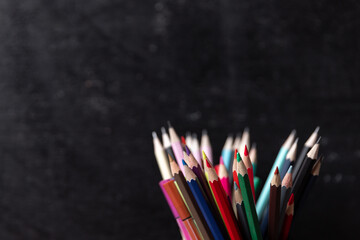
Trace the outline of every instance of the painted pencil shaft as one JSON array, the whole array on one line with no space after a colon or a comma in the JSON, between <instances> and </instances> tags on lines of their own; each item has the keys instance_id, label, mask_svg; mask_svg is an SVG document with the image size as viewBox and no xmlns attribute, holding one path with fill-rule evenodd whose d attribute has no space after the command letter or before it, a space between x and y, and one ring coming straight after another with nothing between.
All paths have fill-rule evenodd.
<instances>
[{"instance_id":1,"label":"painted pencil shaft","mask_svg":"<svg viewBox=\"0 0 360 240\"><path fill-rule=\"evenodd\" d=\"M192 240L201 240L202 238L198 231L198 230L192 218L190 218L185 220L184 219L184 224L186 228L189 233Z\"/></svg>"},{"instance_id":2,"label":"painted pencil shaft","mask_svg":"<svg viewBox=\"0 0 360 240\"><path fill-rule=\"evenodd\" d=\"M238 179L243 199L250 232L252 239L262 239L259 222L257 216L251 188L249 179L246 168L241 158L239 153L237 153L237 167Z\"/></svg>"},{"instance_id":3,"label":"painted pencil shaft","mask_svg":"<svg viewBox=\"0 0 360 240\"><path fill-rule=\"evenodd\" d=\"M242 239L242 237L238 227L236 223L235 217L228 200L225 196L225 193L218 179L213 181L209 181L210 187L211 190L215 199L225 225L227 229L229 235L232 240L235 239Z\"/></svg>"},{"instance_id":4,"label":"painted pencil shaft","mask_svg":"<svg viewBox=\"0 0 360 240\"><path fill-rule=\"evenodd\" d=\"M280 240L284 240L288 239L288 237L292 222L294 213L294 194L291 194L290 198L287 204L285 215L284 223L282 226L280 233Z\"/></svg>"},{"instance_id":5,"label":"painted pencil shaft","mask_svg":"<svg viewBox=\"0 0 360 240\"><path fill-rule=\"evenodd\" d=\"M238 177L239 179L240 189L245 189L244 191L242 190L243 199L247 218L252 239L262 239L262 234L261 236L260 228L256 212L253 198L249 180L247 175L246 173L245 177ZM240 175L239 173L238 176Z\"/></svg>"},{"instance_id":6,"label":"painted pencil shaft","mask_svg":"<svg viewBox=\"0 0 360 240\"><path fill-rule=\"evenodd\" d=\"M279 220L279 214L280 208L279 210L280 202L280 186L276 186L275 185L271 186L270 194L269 211L269 215L268 234L269 240L275 240L278 238Z\"/></svg>"},{"instance_id":7,"label":"painted pencil shaft","mask_svg":"<svg viewBox=\"0 0 360 240\"><path fill-rule=\"evenodd\" d=\"M159 184L162 191L166 200L173 215L176 220L177 223L181 232L181 235L187 240L191 240L191 238L185 226L176 209L169 196L164 187L164 184L170 181L175 181L173 180L166 179L161 181L160 180Z\"/></svg>"},{"instance_id":8,"label":"painted pencil shaft","mask_svg":"<svg viewBox=\"0 0 360 240\"><path fill-rule=\"evenodd\" d=\"M213 238L210 230L207 224L193 195L184 177L182 172L181 171L173 175L176 182L180 190L185 202L189 209L191 214L194 219L199 230L204 239L211 239Z\"/></svg>"},{"instance_id":9,"label":"painted pencil shaft","mask_svg":"<svg viewBox=\"0 0 360 240\"><path fill-rule=\"evenodd\" d=\"M189 181L187 181L190 188L195 198L198 203L199 207L200 208L207 223L214 237L214 239L219 240L224 239L224 238L212 212L207 202L205 197L203 195L202 191L198 182L197 181L197 177L196 179L192 179Z\"/></svg>"}]
</instances>

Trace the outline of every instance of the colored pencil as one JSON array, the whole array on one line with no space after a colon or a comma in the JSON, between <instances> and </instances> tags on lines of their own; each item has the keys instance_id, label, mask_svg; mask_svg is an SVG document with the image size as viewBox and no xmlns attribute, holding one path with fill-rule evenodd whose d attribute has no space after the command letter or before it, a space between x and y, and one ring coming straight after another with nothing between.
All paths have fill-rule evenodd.
<instances>
[{"instance_id":1,"label":"colored pencil","mask_svg":"<svg viewBox=\"0 0 360 240\"><path fill-rule=\"evenodd\" d=\"M255 176L254 179L254 186L255 190L255 194L257 197L261 189L261 179L259 177Z\"/></svg>"},{"instance_id":2,"label":"colored pencil","mask_svg":"<svg viewBox=\"0 0 360 240\"><path fill-rule=\"evenodd\" d=\"M222 218L221 216L214 198L205 175L203 171L187 147L186 145L187 152L184 152L184 159L188 166L194 173L197 177L201 187L204 192L204 195L209 203L209 207L213 210L214 216L223 234L223 235L227 235L227 231L223 223ZM189 155L186 153L189 152Z\"/></svg>"},{"instance_id":3,"label":"colored pencil","mask_svg":"<svg viewBox=\"0 0 360 240\"><path fill-rule=\"evenodd\" d=\"M268 234L269 240L276 240L278 237L280 206L281 185L281 181L278 168L276 168L273 178L270 184L270 192L269 211L269 215Z\"/></svg>"},{"instance_id":4,"label":"colored pencil","mask_svg":"<svg viewBox=\"0 0 360 240\"><path fill-rule=\"evenodd\" d=\"M281 188L280 207L280 211L279 224L281 227L285 216L286 205L291 195L292 189L292 167L291 165L281 183Z\"/></svg>"},{"instance_id":5,"label":"colored pencil","mask_svg":"<svg viewBox=\"0 0 360 240\"><path fill-rule=\"evenodd\" d=\"M166 154L166 158L169 154L174 160L175 158L175 157L171 144L169 136L164 127L161 127L162 137L162 139L164 147Z\"/></svg>"},{"instance_id":6,"label":"colored pencil","mask_svg":"<svg viewBox=\"0 0 360 240\"><path fill-rule=\"evenodd\" d=\"M253 166L253 173L255 177L256 174L258 161L257 158L257 152L256 143L253 143L250 150L249 155L250 158Z\"/></svg>"},{"instance_id":7,"label":"colored pencil","mask_svg":"<svg viewBox=\"0 0 360 240\"><path fill-rule=\"evenodd\" d=\"M226 140L224 146L222 150L221 155L223 159L223 161L227 171L230 172L231 170L232 163L233 151L232 147L233 141L233 137L230 135L229 135Z\"/></svg>"},{"instance_id":8,"label":"colored pencil","mask_svg":"<svg viewBox=\"0 0 360 240\"><path fill-rule=\"evenodd\" d=\"M171 211L179 227L180 232L183 237L187 240L191 240L190 236L185 227L185 226L172 202L167 193L163 185L168 182L170 181L174 181L175 180L166 179L159 182L159 185L168 204Z\"/></svg>"},{"instance_id":9,"label":"colored pencil","mask_svg":"<svg viewBox=\"0 0 360 240\"><path fill-rule=\"evenodd\" d=\"M290 166L293 166L296 156L297 146L298 138L297 138L292 145L289 151L286 156L280 175L280 178L283 179L288 170Z\"/></svg>"},{"instance_id":10,"label":"colored pencil","mask_svg":"<svg viewBox=\"0 0 360 240\"><path fill-rule=\"evenodd\" d=\"M217 208L215 201L211 201L212 197L212 194L207 182L205 175L198 163L193 156L191 152L190 151L188 155L186 152L183 152L185 162L186 162L188 166L194 173L198 178L200 184L210 202L210 203L214 209L218 209ZM186 145L186 149L189 150L187 147Z\"/></svg>"},{"instance_id":11,"label":"colored pencil","mask_svg":"<svg viewBox=\"0 0 360 240\"><path fill-rule=\"evenodd\" d=\"M180 167L181 170L182 168L183 150L182 144L175 130L170 123L171 122L168 122L169 132L171 145L177 162Z\"/></svg>"},{"instance_id":12,"label":"colored pencil","mask_svg":"<svg viewBox=\"0 0 360 240\"><path fill-rule=\"evenodd\" d=\"M320 129L320 127L318 126L311 135L305 143L303 148L300 153L299 156L296 161L293 170L293 182L295 182L296 181L300 170L308 152L314 145L318 137L318 133Z\"/></svg>"},{"instance_id":13,"label":"colored pencil","mask_svg":"<svg viewBox=\"0 0 360 240\"><path fill-rule=\"evenodd\" d=\"M212 147L211 147L209 135L208 136L207 130L204 129L202 132L201 142L200 146L201 152L205 152L205 153L212 165L213 165L213 156Z\"/></svg>"},{"instance_id":14,"label":"colored pencil","mask_svg":"<svg viewBox=\"0 0 360 240\"><path fill-rule=\"evenodd\" d=\"M240 187L238 178L237 165L237 153L238 155L237 149L235 149L234 154L234 158L233 162L232 171L233 180L235 183L235 185L236 183L239 189Z\"/></svg>"},{"instance_id":15,"label":"colored pencil","mask_svg":"<svg viewBox=\"0 0 360 240\"><path fill-rule=\"evenodd\" d=\"M295 197L295 201L297 202L301 195L304 187L305 187L309 177L310 177L311 171L317 159L318 155L319 147L319 143L316 143L310 150L307 154L307 156L304 161L302 165L300 170L299 170L297 178L295 180L294 179L292 192L294 193Z\"/></svg>"},{"instance_id":16,"label":"colored pencil","mask_svg":"<svg viewBox=\"0 0 360 240\"><path fill-rule=\"evenodd\" d=\"M203 164L201 156L201 154L199 142L196 134L194 134L196 133L192 134L192 144L193 146L192 153L194 157L197 161L201 167L202 168L203 168Z\"/></svg>"},{"instance_id":17,"label":"colored pencil","mask_svg":"<svg viewBox=\"0 0 360 240\"><path fill-rule=\"evenodd\" d=\"M216 201L217 205L222 217L224 223L231 239L242 239L242 237L238 226L236 220L234 213L231 208L230 203L226 195L219 179L214 169L209 160L203 151L203 158L205 162L204 167L205 173L207 177L210 188L213 194L213 196Z\"/></svg>"},{"instance_id":18,"label":"colored pencil","mask_svg":"<svg viewBox=\"0 0 360 240\"><path fill-rule=\"evenodd\" d=\"M294 194L291 195L286 208L285 217L280 236L280 240L284 240L288 239L289 232L290 230L293 217L294 213Z\"/></svg>"},{"instance_id":19,"label":"colored pencil","mask_svg":"<svg viewBox=\"0 0 360 240\"><path fill-rule=\"evenodd\" d=\"M224 158L220 157L220 161L219 165L218 174L220 181L226 193L229 197L231 201L231 187L230 185L228 172L224 164L223 159Z\"/></svg>"},{"instance_id":20,"label":"colored pencil","mask_svg":"<svg viewBox=\"0 0 360 240\"><path fill-rule=\"evenodd\" d=\"M233 151L235 151L235 149L239 149L241 142L241 133L237 133L233 143Z\"/></svg>"},{"instance_id":21,"label":"colored pencil","mask_svg":"<svg viewBox=\"0 0 360 240\"><path fill-rule=\"evenodd\" d=\"M245 146L248 146L246 147L250 148L250 132L248 127L247 126L244 130L244 131L241 138L240 147L238 150L239 150L241 158L243 159L244 157Z\"/></svg>"},{"instance_id":22,"label":"colored pencil","mask_svg":"<svg viewBox=\"0 0 360 240\"><path fill-rule=\"evenodd\" d=\"M248 175L246 168L241 158L239 153L237 153L237 167L238 179L244 203L245 209L251 236L253 240L260 239L262 239L262 235L261 235L259 223L255 208L255 204L252 196L252 192Z\"/></svg>"},{"instance_id":23,"label":"colored pencil","mask_svg":"<svg viewBox=\"0 0 360 240\"><path fill-rule=\"evenodd\" d=\"M238 188L236 183L234 183L234 194L233 203L234 207L235 215L237 218L240 228L241 233L243 233L244 239L251 240L251 236L250 233L247 219L245 210L244 203L240 188Z\"/></svg>"},{"instance_id":24,"label":"colored pencil","mask_svg":"<svg viewBox=\"0 0 360 240\"><path fill-rule=\"evenodd\" d=\"M248 175L252 192L254 201L256 203L255 195L254 182L254 177L252 165L251 160L250 161L247 145L245 145L244 148L244 152L243 157L242 159L244 163L247 170Z\"/></svg>"},{"instance_id":25,"label":"colored pencil","mask_svg":"<svg viewBox=\"0 0 360 240\"><path fill-rule=\"evenodd\" d=\"M296 206L295 207L297 211L299 208L307 198L311 189L317 180L320 172L321 166L324 158L322 155L316 162L313 167L311 171L310 177L307 183L306 184L304 191L300 197L298 202Z\"/></svg>"},{"instance_id":26,"label":"colored pencil","mask_svg":"<svg viewBox=\"0 0 360 240\"><path fill-rule=\"evenodd\" d=\"M164 149L156 133L157 132L152 132L153 141L155 157L162 177L162 179L166 179L171 178L171 174L169 164L168 158L166 157Z\"/></svg>"},{"instance_id":27,"label":"colored pencil","mask_svg":"<svg viewBox=\"0 0 360 240\"><path fill-rule=\"evenodd\" d=\"M270 194L270 183L272 179L272 176L274 171L277 166L282 166L285 159L287 153L293 142L296 132L297 131L293 130L284 143L280 149L280 150L270 171L270 173L267 178L263 186L263 188L258 199L257 200L256 209L259 219L261 220L265 210L268 205ZM281 167L279 169L281 172Z\"/></svg>"},{"instance_id":28,"label":"colored pencil","mask_svg":"<svg viewBox=\"0 0 360 240\"><path fill-rule=\"evenodd\" d=\"M175 180L171 180L163 185L163 186L180 217L184 224L186 229L189 234L191 239L201 239L201 235L199 233L191 215L188 210L175 184Z\"/></svg>"},{"instance_id":29,"label":"colored pencil","mask_svg":"<svg viewBox=\"0 0 360 240\"><path fill-rule=\"evenodd\" d=\"M186 144L188 147L188 148L192 150L193 146L192 141L192 136L190 132L186 132L185 139Z\"/></svg>"},{"instance_id":30,"label":"colored pencil","mask_svg":"<svg viewBox=\"0 0 360 240\"><path fill-rule=\"evenodd\" d=\"M193 194L194 198L195 198L202 213L209 227L214 238L214 239L219 240L224 239L224 237L218 224L216 221L211 209L208 204L206 199L200 186L197 177L190 168L186 165L185 167L184 165L184 174L187 181L187 183Z\"/></svg>"},{"instance_id":31,"label":"colored pencil","mask_svg":"<svg viewBox=\"0 0 360 240\"><path fill-rule=\"evenodd\" d=\"M176 164L175 160L170 157L172 156L169 156L170 160L170 165L172 174L182 196L184 201L188 207L189 210L191 214L194 219L197 226L201 235L202 235L204 239L211 239L213 238L210 230L194 197L189 187L183 174L180 170L179 166ZM185 163L186 164L184 160L183 163Z\"/></svg>"}]
</instances>

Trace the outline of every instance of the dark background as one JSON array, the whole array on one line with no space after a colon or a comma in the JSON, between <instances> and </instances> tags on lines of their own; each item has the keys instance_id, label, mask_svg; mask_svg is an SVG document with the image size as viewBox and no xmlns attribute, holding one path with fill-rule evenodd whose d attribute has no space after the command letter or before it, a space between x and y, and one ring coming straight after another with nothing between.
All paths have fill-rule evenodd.
<instances>
[{"instance_id":1,"label":"dark background","mask_svg":"<svg viewBox=\"0 0 360 240\"><path fill-rule=\"evenodd\" d=\"M243 1L223 0L95 1L4 0L0 4L0 239L180 239L177 227L158 186L161 177L153 154L151 130L157 131L170 120L180 135L189 130L199 133L205 127L209 132L217 160L227 134L242 131L245 126L250 126L252 142L257 141L259 161L259 177L266 177L279 148L292 128L297 128L301 146L316 126L320 124L322 137L321 151L326 157L319 180L297 220L293 233L294 239L348 239L354 236L358 221L360 153L359 140L360 100L360 18L360 6L358 1L305 1L261 0Z\"/></svg>"}]
</instances>

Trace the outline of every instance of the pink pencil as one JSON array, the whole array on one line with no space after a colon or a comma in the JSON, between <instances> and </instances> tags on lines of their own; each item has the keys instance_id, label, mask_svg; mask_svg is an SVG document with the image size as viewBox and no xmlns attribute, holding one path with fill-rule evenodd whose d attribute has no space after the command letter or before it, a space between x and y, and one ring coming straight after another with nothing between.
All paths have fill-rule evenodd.
<instances>
[{"instance_id":1,"label":"pink pencil","mask_svg":"<svg viewBox=\"0 0 360 240\"><path fill-rule=\"evenodd\" d=\"M206 155L210 161L211 164L214 165L213 163L213 159L212 148L210 142L210 140L208 134L206 130L203 130L202 133L201 142L200 149L201 147L201 152L205 152Z\"/></svg>"},{"instance_id":2,"label":"pink pencil","mask_svg":"<svg viewBox=\"0 0 360 240\"><path fill-rule=\"evenodd\" d=\"M175 208L168 195L163 186L166 183L170 181L170 179L166 179L159 182L159 185L164 195L167 202L174 217L180 229L181 235L187 240L191 240L191 238L183 222Z\"/></svg>"},{"instance_id":3,"label":"pink pencil","mask_svg":"<svg viewBox=\"0 0 360 240\"><path fill-rule=\"evenodd\" d=\"M179 137L174 129L168 121L170 139L173 151L177 162L179 167L183 172L183 166L182 162L183 156L183 149L182 144Z\"/></svg>"},{"instance_id":4,"label":"pink pencil","mask_svg":"<svg viewBox=\"0 0 360 240\"><path fill-rule=\"evenodd\" d=\"M222 185L226 193L229 197L231 201L231 190L228 173L225 166L223 162L223 159L221 155L220 160L220 162L218 166L218 175Z\"/></svg>"}]
</instances>

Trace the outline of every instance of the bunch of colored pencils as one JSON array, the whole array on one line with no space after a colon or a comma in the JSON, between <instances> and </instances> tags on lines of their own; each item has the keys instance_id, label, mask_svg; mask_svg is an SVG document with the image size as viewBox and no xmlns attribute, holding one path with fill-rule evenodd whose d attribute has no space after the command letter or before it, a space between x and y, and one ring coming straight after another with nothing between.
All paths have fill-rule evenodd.
<instances>
[{"instance_id":1,"label":"bunch of colored pencils","mask_svg":"<svg viewBox=\"0 0 360 240\"><path fill-rule=\"evenodd\" d=\"M153 134L153 139L155 156L163 179L159 184L177 223L183 239L287 239L288 237L294 213L305 199L319 174L323 158L318 156L320 140L318 136L319 127L317 127L306 142L297 159L296 158L298 139L295 140L296 131L292 131L281 147L262 189L260 189L261 180L256 176L257 164L257 152L255 143L250 149L250 136L249 129L245 128L242 135L238 134L235 139L230 135L226 140L220 158L219 164L215 165L208 133L203 131L200 144L195 134L186 133L186 137L179 137L169 122L169 129L162 128L162 144L155 131Z\"/></svg>"}]
</instances>

